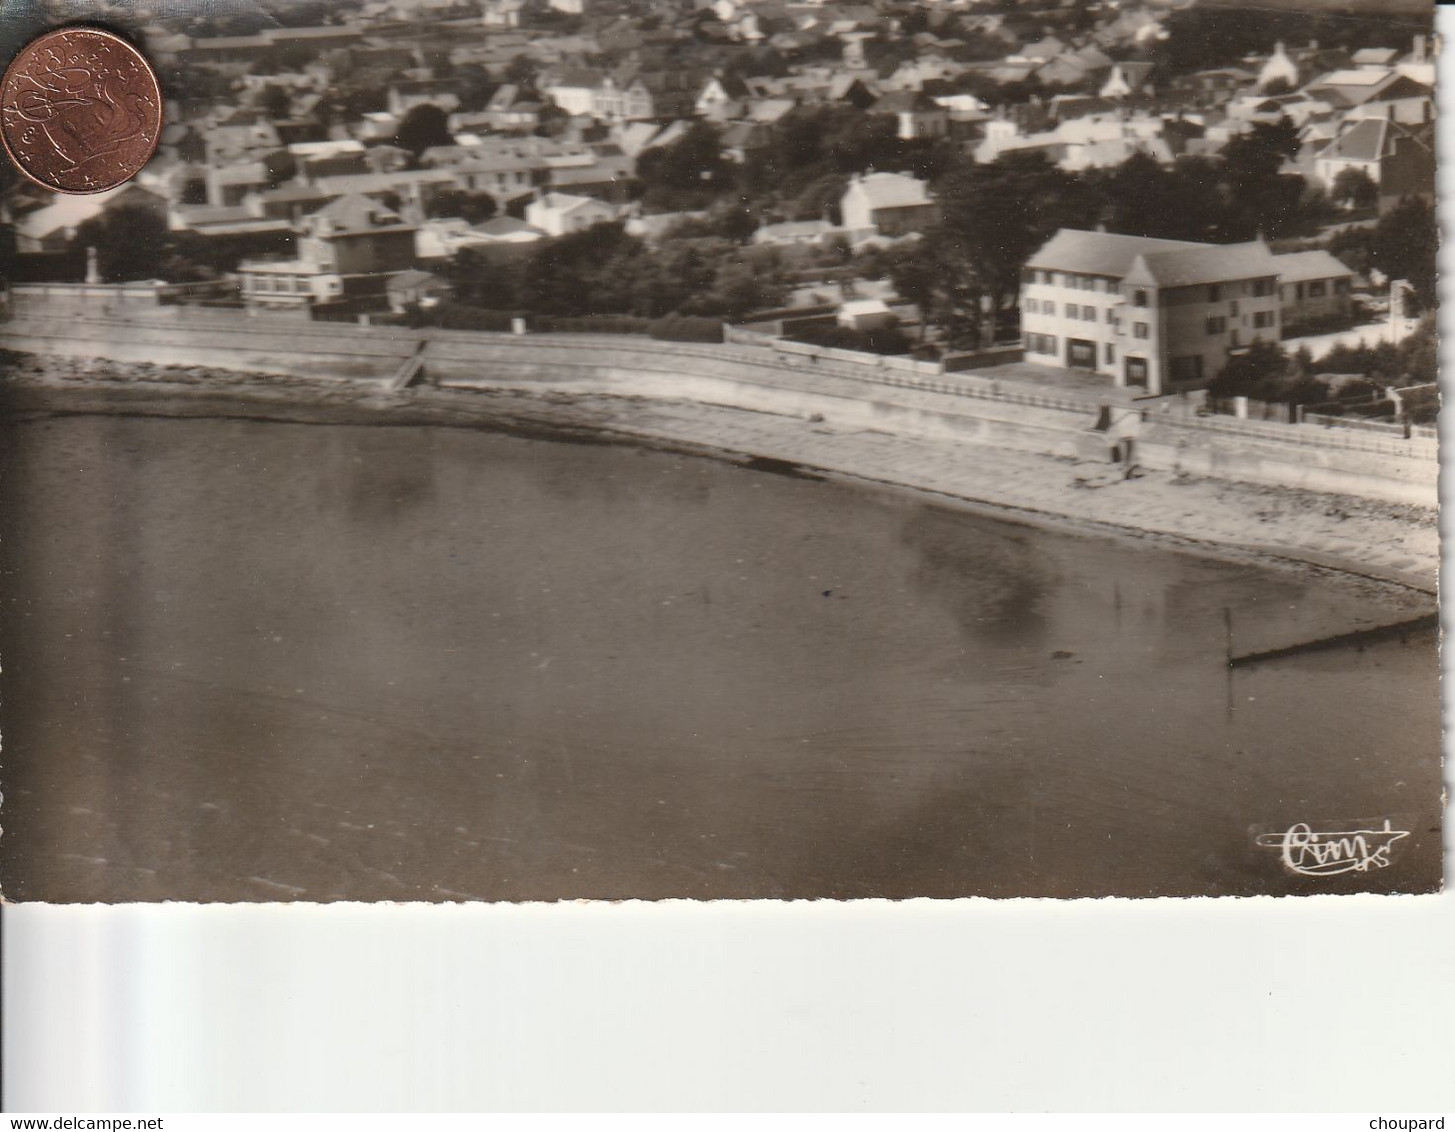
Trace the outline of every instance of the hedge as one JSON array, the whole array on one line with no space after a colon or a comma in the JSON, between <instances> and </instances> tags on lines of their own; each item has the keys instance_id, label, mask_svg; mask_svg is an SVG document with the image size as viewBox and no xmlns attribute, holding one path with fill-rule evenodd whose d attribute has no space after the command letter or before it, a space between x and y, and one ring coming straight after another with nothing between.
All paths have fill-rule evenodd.
<instances>
[{"instance_id":1,"label":"hedge","mask_svg":"<svg viewBox=\"0 0 1455 1132\"><path fill-rule=\"evenodd\" d=\"M723 342L723 326L721 321L713 318L685 316L667 316L654 321L649 325L648 334L655 339L670 341L718 343Z\"/></svg>"}]
</instances>

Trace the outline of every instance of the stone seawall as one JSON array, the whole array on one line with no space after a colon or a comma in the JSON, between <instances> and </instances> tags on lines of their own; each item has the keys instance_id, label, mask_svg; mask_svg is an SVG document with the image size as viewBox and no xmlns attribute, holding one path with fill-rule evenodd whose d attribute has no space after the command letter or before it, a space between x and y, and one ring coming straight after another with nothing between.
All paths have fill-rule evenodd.
<instances>
[{"instance_id":1,"label":"stone seawall","mask_svg":"<svg viewBox=\"0 0 1455 1132\"><path fill-rule=\"evenodd\" d=\"M314 323L183 306L158 306L139 314L50 307L17 311L0 326L0 347L26 352L164 365L195 366L383 386L425 341L426 377L444 387L600 394L692 402L826 421L838 427L882 431L1076 459L1105 461L1110 447L1106 434L1094 430L1096 404L1059 399L976 374L948 374L934 381L900 373L891 366L787 358L763 347L677 343L607 336L523 336ZM1149 469L1258 484L1286 486L1423 506L1436 506L1438 466L1434 441L1332 437L1309 427L1175 419L1152 414L1136 439L1136 462Z\"/></svg>"}]
</instances>

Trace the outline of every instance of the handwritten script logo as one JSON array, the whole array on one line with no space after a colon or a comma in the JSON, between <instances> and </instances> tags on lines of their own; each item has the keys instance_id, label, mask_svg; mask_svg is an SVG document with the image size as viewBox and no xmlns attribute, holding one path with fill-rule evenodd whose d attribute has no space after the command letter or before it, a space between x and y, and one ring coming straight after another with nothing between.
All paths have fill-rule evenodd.
<instances>
[{"instance_id":1,"label":"handwritten script logo","mask_svg":"<svg viewBox=\"0 0 1455 1132\"><path fill-rule=\"evenodd\" d=\"M1352 872L1362 872L1388 867L1391 863L1391 849L1394 843L1410 835L1407 831L1394 830L1386 818L1381 829L1324 830L1315 832L1307 823L1296 823L1281 833L1265 833L1257 837L1256 844L1261 847L1279 849L1284 867L1295 875L1314 876L1331 876Z\"/></svg>"}]
</instances>

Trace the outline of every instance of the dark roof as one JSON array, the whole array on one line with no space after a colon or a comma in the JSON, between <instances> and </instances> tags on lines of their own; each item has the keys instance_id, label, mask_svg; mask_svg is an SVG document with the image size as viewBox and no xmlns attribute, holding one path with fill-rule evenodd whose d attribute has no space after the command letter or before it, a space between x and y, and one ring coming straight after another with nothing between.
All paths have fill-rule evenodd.
<instances>
[{"instance_id":1,"label":"dark roof","mask_svg":"<svg viewBox=\"0 0 1455 1132\"><path fill-rule=\"evenodd\" d=\"M944 110L921 90L893 90L882 95L872 104L872 110L877 113L888 113L893 114Z\"/></svg>"},{"instance_id":2,"label":"dark roof","mask_svg":"<svg viewBox=\"0 0 1455 1132\"><path fill-rule=\"evenodd\" d=\"M338 198L311 215L312 219L330 221L335 233L365 232L387 227L398 227L403 225L403 217L374 200L358 194L350 194Z\"/></svg>"},{"instance_id":3,"label":"dark roof","mask_svg":"<svg viewBox=\"0 0 1455 1132\"><path fill-rule=\"evenodd\" d=\"M1377 162L1387 151L1387 142L1392 124L1385 119L1363 119L1336 138L1319 153L1318 157L1367 162Z\"/></svg>"},{"instance_id":4,"label":"dark roof","mask_svg":"<svg viewBox=\"0 0 1455 1132\"><path fill-rule=\"evenodd\" d=\"M1028 260L1027 267L1120 278L1125 275L1139 256L1175 250L1198 249L1209 246L1192 242L1149 238L1119 234L1069 229L1061 229Z\"/></svg>"},{"instance_id":5,"label":"dark roof","mask_svg":"<svg viewBox=\"0 0 1455 1132\"><path fill-rule=\"evenodd\" d=\"M1145 280L1162 287L1175 287L1278 275L1275 259L1265 242L1257 240L1247 243L1220 245L1203 245L1181 250L1170 250L1139 256L1125 278L1134 282Z\"/></svg>"},{"instance_id":6,"label":"dark roof","mask_svg":"<svg viewBox=\"0 0 1455 1132\"><path fill-rule=\"evenodd\" d=\"M429 272L416 269L407 269L395 273L390 276L386 284L386 290L392 291L396 290L413 289L432 285L447 287L448 283L439 276Z\"/></svg>"},{"instance_id":7,"label":"dark roof","mask_svg":"<svg viewBox=\"0 0 1455 1132\"><path fill-rule=\"evenodd\" d=\"M1277 255L1273 258L1282 282L1294 282L1354 275L1352 271L1338 259L1326 251L1314 250Z\"/></svg>"},{"instance_id":8,"label":"dark roof","mask_svg":"<svg viewBox=\"0 0 1455 1132\"><path fill-rule=\"evenodd\" d=\"M534 227L521 220L507 216L497 216L474 226L474 230L490 236L501 236L508 235L523 231L534 231Z\"/></svg>"}]
</instances>

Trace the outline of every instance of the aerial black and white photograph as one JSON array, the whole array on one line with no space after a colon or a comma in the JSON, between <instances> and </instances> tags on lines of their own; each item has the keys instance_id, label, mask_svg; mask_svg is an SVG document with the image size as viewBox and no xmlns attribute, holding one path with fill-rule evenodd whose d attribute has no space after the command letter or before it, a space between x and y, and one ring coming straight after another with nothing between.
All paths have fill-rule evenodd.
<instances>
[{"instance_id":1,"label":"aerial black and white photograph","mask_svg":"<svg viewBox=\"0 0 1455 1132\"><path fill-rule=\"evenodd\" d=\"M40 0L6 13L5 61L54 28L100 28L113 54L32 53L0 99L0 891L7 902L429 902L1179 897L1435 892L1442 884L1435 102L1437 44L1428 2L1162 0Z\"/></svg>"}]
</instances>

